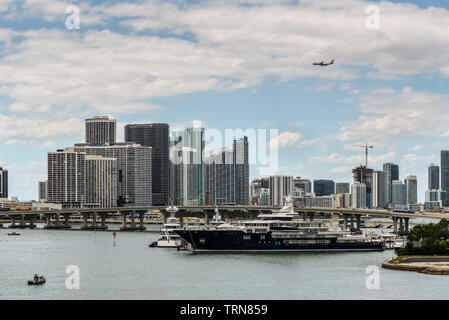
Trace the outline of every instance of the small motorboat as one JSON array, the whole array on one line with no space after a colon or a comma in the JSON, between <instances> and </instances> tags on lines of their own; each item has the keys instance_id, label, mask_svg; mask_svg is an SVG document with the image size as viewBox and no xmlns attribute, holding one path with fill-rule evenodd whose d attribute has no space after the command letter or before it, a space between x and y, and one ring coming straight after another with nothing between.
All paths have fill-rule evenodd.
<instances>
[{"instance_id":1,"label":"small motorboat","mask_svg":"<svg viewBox=\"0 0 449 320\"><path fill-rule=\"evenodd\" d=\"M37 285L44 284L46 282L46 278L45 280L44 276L35 274L33 280L29 280L28 283L28 285Z\"/></svg>"},{"instance_id":2,"label":"small motorboat","mask_svg":"<svg viewBox=\"0 0 449 320\"><path fill-rule=\"evenodd\" d=\"M8 236L15 236L20 235L20 233L12 232L13 233L8 233Z\"/></svg>"},{"instance_id":3,"label":"small motorboat","mask_svg":"<svg viewBox=\"0 0 449 320\"><path fill-rule=\"evenodd\" d=\"M149 247L157 247L157 241L155 241L151 243L150 242Z\"/></svg>"}]
</instances>

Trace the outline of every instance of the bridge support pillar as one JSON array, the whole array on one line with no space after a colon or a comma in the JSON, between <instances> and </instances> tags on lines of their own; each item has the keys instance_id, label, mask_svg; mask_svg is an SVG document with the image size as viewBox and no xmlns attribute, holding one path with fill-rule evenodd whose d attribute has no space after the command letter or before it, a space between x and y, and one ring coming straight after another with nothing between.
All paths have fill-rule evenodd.
<instances>
[{"instance_id":1,"label":"bridge support pillar","mask_svg":"<svg viewBox=\"0 0 449 320\"><path fill-rule=\"evenodd\" d=\"M141 222L139 226L136 226L135 217L135 216L137 212L135 211L131 211L129 212L122 212L123 220L123 224L121 228L119 229L122 231L134 231L145 230L145 226L143 224L143 220L144 212L140 213L138 213L139 215L142 214L141 217ZM131 220L130 225L127 224L126 217L127 214L130 214L131 218Z\"/></svg>"},{"instance_id":2,"label":"bridge support pillar","mask_svg":"<svg viewBox=\"0 0 449 320\"><path fill-rule=\"evenodd\" d=\"M303 215L303 221L304 221L308 220L306 218L306 214L304 211L302 215Z\"/></svg>"},{"instance_id":3,"label":"bridge support pillar","mask_svg":"<svg viewBox=\"0 0 449 320\"><path fill-rule=\"evenodd\" d=\"M143 230L145 229L144 224L144 212L138 212L139 218L139 227L142 231Z\"/></svg>"},{"instance_id":4,"label":"bridge support pillar","mask_svg":"<svg viewBox=\"0 0 449 320\"><path fill-rule=\"evenodd\" d=\"M350 230L353 231L354 231L354 216L352 213L350 216Z\"/></svg>"},{"instance_id":5,"label":"bridge support pillar","mask_svg":"<svg viewBox=\"0 0 449 320\"><path fill-rule=\"evenodd\" d=\"M409 233L409 218L405 218L404 221L405 219L405 232L408 233Z\"/></svg>"},{"instance_id":6,"label":"bridge support pillar","mask_svg":"<svg viewBox=\"0 0 449 320\"><path fill-rule=\"evenodd\" d=\"M356 217L356 230L359 231L360 231L361 227L361 217L362 216L358 215Z\"/></svg>"},{"instance_id":7,"label":"bridge support pillar","mask_svg":"<svg viewBox=\"0 0 449 320\"><path fill-rule=\"evenodd\" d=\"M393 218L393 232L396 233L398 232L397 223L397 217L393 217L392 220Z\"/></svg>"},{"instance_id":8,"label":"bridge support pillar","mask_svg":"<svg viewBox=\"0 0 449 320\"><path fill-rule=\"evenodd\" d=\"M69 219L71 215L71 213L65 213L63 214L64 220L64 229L71 229L71 225L69 223Z\"/></svg>"},{"instance_id":9,"label":"bridge support pillar","mask_svg":"<svg viewBox=\"0 0 449 320\"><path fill-rule=\"evenodd\" d=\"M309 213L310 222L311 221L313 221L314 217L314 213Z\"/></svg>"},{"instance_id":10,"label":"bridge support pillar","mask_svg":"<svg viewBox=\"0 0 449 320\"><path fill-rule=\"evenodd\" d=\"M25 216L23 213L20 218L20 222L19 227L21 228L25 228Z\"/></svg>"},{"instance_id":11,"label":"bridge support pillar","mask_svg":"<svg viewBox=\"0 0 449 320\"><path fill-rule=\"evenodd\" d=\"M401 235L404 231L403 227L404 229L403 222L403 218L399 218L399 232Z\"/></svg>"},{"instance_id":12,"label":"bridge support pillar","mask_svg":"<svg viewBox=\"0 0 449 320\"><path fill-rule=\"evenodd\" d=\"M99 213L101 221L100 227L103 231L104 230L108 229L108 226L106 224L106 220L105 222L107 215L107 213L106 212L103 212Z\"/></svg>"},{"instance_id":13,"label":"bridge support pillar","mask_svg":"<svg viewBox=\"0 0 449 320\"><path fill-rule=\"evenodd\" d=\"M122 224L122 228L126 228L127 224L126 217L127 213L125 212L121 212L122 216L122 222L123 220Z\"/></svg>"},{"instance_id":14,"label":"bridge support pillar","mask_svg":"<svg viewBox=\"0 0 449 320\"><path fill-rule=\"evenodd\" d=\"M81 229L83 230L87 230L88 228L88 217L89 213L87 213L83 212L82 214L83 218L83 225Z\"/></svg>"}]
</instances>

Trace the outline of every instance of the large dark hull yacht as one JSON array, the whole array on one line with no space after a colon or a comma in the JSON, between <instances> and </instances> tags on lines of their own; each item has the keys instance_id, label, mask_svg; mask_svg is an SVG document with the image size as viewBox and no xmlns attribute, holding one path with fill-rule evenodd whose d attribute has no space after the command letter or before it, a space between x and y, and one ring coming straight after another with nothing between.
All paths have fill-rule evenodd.
<instances>
[{"instance_id":1,"label":"large dark hull yacht","mask_svg":"<svg viewBox=\"0 0 449 320\"><path fill-rule=\"evenodd\" d=\"M331 227L328 220L314 220L306 221L300 218L298 213L294 212L291 199L287 199L287 205L277 212L259 215L257 220L245 221L238 225L225 228L214 228L199 230L179 229L174 231L189 244L190 250L197 251L259 251L263 252L274 251L382 251L386 248L384 243L362 235L353 235L336 227Z\"/></svg>"}]
</instances>

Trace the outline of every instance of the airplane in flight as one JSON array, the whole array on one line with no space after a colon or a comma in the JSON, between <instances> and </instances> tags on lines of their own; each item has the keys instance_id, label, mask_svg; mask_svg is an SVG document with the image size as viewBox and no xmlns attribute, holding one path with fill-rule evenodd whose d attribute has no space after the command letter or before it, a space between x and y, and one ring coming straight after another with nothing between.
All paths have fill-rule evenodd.
<instances>
[{"instance_id":1,"label":"airplane in flight","mask_svg":"<svg viewBox=\"0 0 449 320\"><path fill-rule=\"evenodd\" d=\"M328 66L334 64L334 61L336 60L331 60L330 63L325 63L322 61L319 63L313 63L313 65L324 66Z\"/></svg>"}]
</instances>

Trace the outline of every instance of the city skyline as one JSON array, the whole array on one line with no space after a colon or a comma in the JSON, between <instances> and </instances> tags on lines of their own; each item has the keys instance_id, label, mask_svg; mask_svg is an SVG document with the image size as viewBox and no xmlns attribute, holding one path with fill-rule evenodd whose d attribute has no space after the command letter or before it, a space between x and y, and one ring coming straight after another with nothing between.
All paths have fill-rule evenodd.
<instances>
[{"instance_id":1,"label":"city skyline","mask_svg":"<svg viewBox=\"0 0 449 320\"><path fill-rule=\"evenodd\" d=\"M274 175L287 175L294 177L301 177L306 179L310 179L311 182L322 180L332 180L334 183L334 188L337 183L349 184L353 184L353 177L345 181L341 180L337 180L330 175L330 178L317 178L307 175L292 174L291 172L284 172L279 170L274 173ZM424 203L426 198L426 191L428 190L429 180L428 176L430 167L435 165L433 162L426 165L426 175L424 181L420 181L418 177L418 202ZM125 132L126 127L139 126L146 126L161 125L161 124L152 122L148 123L134 123L121 125L121 129ZM394 180L405 181L410 176L418 176L412 173L406 175L401 172L401 165L399 165L399 175L398 179L392 179ZM260 175L254 173L254 165L253 168L250 172L250 180L261 178L268 178L273 175ZM22 200L28 201L31 200L39 200L39 190L37 190L35 198L28 199L20 197L20 195L14 194L9 194L9 196L17 196ZM171 139L173 139L173 135L189 127L187 124L186 128L177 127L175 130L169 129ZM100 119L102 118L115 123L118 119L108 119L108 116L95 116L92 118L85 119L86 121L94 119ZM120 134L120 129L118 133L117 143L125 142L126 139L125 134ZM382 166L389 164L397 165L390 162L391 163L385 163L380 166L380 169L376 167L370 169L378 170L382 171ZM43 179L36 181L37 185L42 180L46 181L46 175ZM74 147L66 146L60 149L71 149ZM10 176L8 185L9 189L12 183ZM73 144L76 145L84 145L78 141ZM232 145L228 146L224 146L224 148L229 150ZM424 191L420 194L420 189L425 187ZM444 153L445 150L440 150L440 155ZM282 143L281 138L279 135L279 143ZM441 159L440 159L434 162L441 163ZM47 150L47 152L52 152L52 150ZM87 129L84 130L87 134ZM443 182L439 181L440 185ZM191 124L194 126L195 122ZM321 177L328 177L324 175ZM171 127L167 124L168 128ZM440 166L436 165L439 169Z\"/></svg>"},{"instance_id":2,"label":"city skyline","mask_svg":"<svg viewBox=\"0 0 449 320\"><path fill-rule=\"evenodd\" d=\"M335 5L302 1L295 3L281 1L274 4L262 2L256 7L232 2L228 4L210 1L207 15L214 13L225 18L210 22L198 6L187 1L182 8L176 2L140 4L98 2L94 5L81 0L73 3L81 8L80 30L66 30L66 6L56 1L24 5L12 0L0 4L0 38L5 44L0 52L1 89L0 96L0 120L4 127L0 135L0 165L9 171L9 196L17 196L25 200L37 199L36 183L46 178L46 153L84 140L84 120L95 115L105 115L118 120L117 141L124 141L123 125L130 123L167 122L173 130L197 120L222 132L228 128L279 129L279 173L316 179L352 182L351 170L364 162L363 152L353 145L367 142L375 146L370 152L369 167L379 171L386 162L399 164L401 181L410 175L417 175L419 201L423 202L427 184L427 165L440 162L440 150L449 149L448 53L443 49L447 42L446 22L449 17L448 4L437 1L379 2L356 0ZM380 30L366 28L366 7L374 3L379 6L381 17ZM316 69L311 62L335 59L335 65ZM274 10L287 21L288 26L269 18ZM207 24L201 27L191 16L203 17ZM227 34L221 26L243 31ZM258 177L257 168L252 168L250 179ZM266 21L263 31L256 21ZM170 19L163 18L168 11L173 13ZM397 49L396 39L401 39L401 49ZM312 50L316 43L321 43L319 50ZM280 46L271 39L278 39L284 44ZM155 12L151 18L144 12ZM241 34L254 35L242 39ZM416 21L412 27L406 21ZM354 39L349 45L346 37Z\"/></svg>"}]
</instances>

